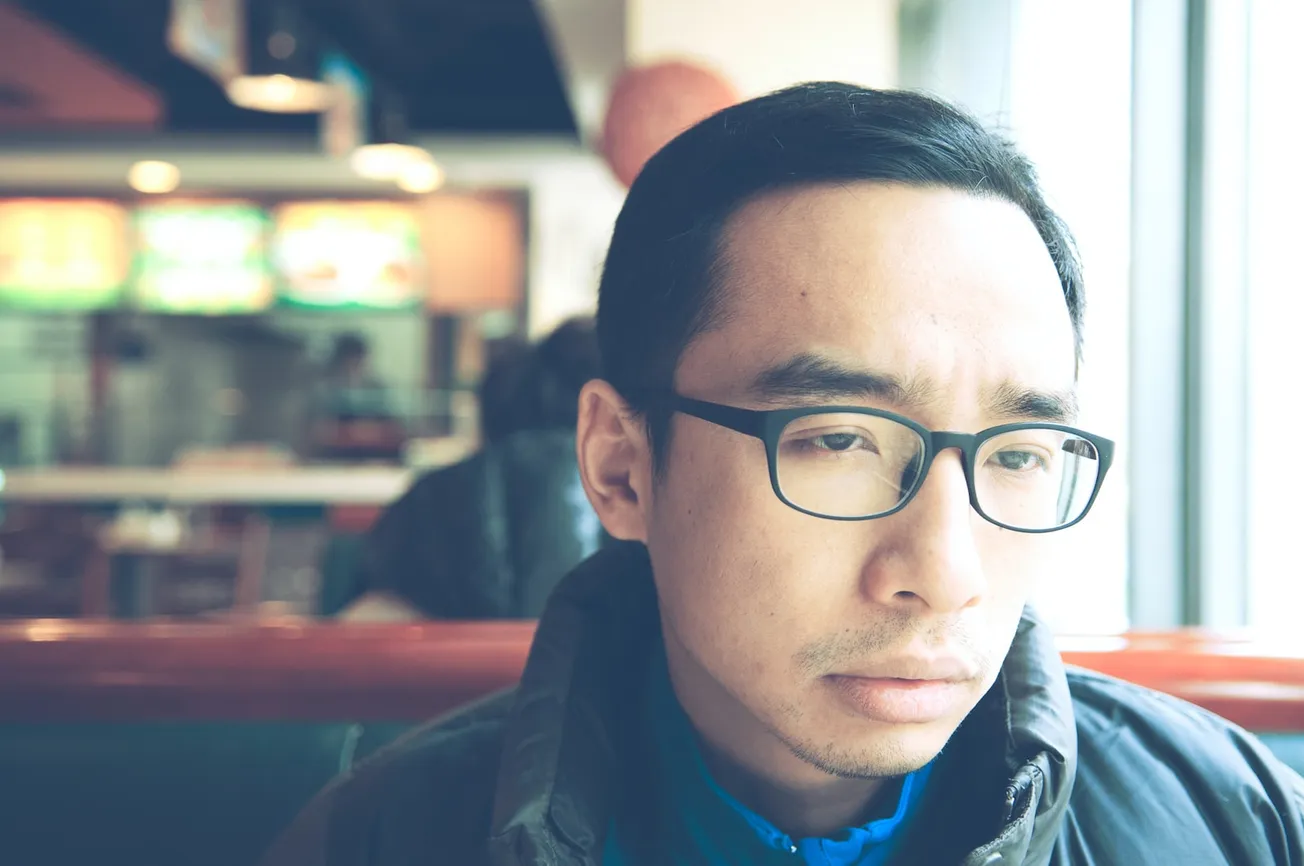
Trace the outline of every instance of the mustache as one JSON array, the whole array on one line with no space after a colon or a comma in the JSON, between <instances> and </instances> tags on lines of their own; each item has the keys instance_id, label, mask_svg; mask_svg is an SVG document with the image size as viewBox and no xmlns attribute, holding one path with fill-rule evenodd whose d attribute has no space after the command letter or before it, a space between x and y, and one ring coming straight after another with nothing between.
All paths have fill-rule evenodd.
<instances>
[{"instance_id":1,"label":"mustache","mask_svg":"<svg viewBox=\"0 0 1304 866\"><path fill-rule=\"evenodd\" d=\"M853 668L866 660L904 655L911 648L939 649L968 662L984 675L990 671L992 662L982 648L985 644L969 625L958 620L924 623L908 612L887 612L871 627L846 631L819 639L799 649L795 656L798 667L804 674L814 677L833 671Z\"/></svg>"}]
</instances>

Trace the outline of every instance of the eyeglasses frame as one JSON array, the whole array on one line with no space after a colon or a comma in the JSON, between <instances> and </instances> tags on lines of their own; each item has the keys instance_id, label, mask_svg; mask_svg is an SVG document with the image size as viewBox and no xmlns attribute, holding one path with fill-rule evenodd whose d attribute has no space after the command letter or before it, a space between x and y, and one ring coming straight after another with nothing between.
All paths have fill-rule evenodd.
<instances>
[{"instance_id":1,"label":"eyeglasses frame","mask_svg":"<svg viewBox=\"0 0 1304 866\"><path fill-rule=\"evenodd\" d=\"M960 451L971 507L988 522L1007 530L1030 534L1043 534L1068 529L1084 519L1094 505L1113 460L1115 444L1112 440L1069 425L1039 421L1019 422L1000 425L971 434L947 431L934 431L907 417L890 411L861 406L814 406L760 410L737 407L686 397L670 391L657 400L654 395L647 395L670 410L761 440L766 450L771 485L776 496L787 506L813 517L844 522L857 522L888 517L904 509L918 493L927 477L935 458L943 451L954 448ZM891 510L866 516L838 516L819 513L792 502L783 492L778 473L778 450L783 431L792 422L808 415L835 414L854 414L882 418L901 424L919 434L925 450L919 474L909 492ZM1068 523L1049 528L1031 529L1007 524L986 513L980 505L972 468L982 445L994 437L1024 429L1048 429L1072 434L1091 443L1096 450L1100 466L1091 495L1081 514Z\"/></svg>"}]
</instances>

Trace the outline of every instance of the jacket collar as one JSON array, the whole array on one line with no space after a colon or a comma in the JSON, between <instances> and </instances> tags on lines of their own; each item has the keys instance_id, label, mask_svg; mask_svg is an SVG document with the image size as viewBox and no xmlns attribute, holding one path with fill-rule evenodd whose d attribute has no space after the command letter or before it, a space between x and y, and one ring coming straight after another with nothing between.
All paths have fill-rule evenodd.
<instances>
[{"instance_id":1,"label":"jacket collar","mask_svg":"<svg viewBox=\"0 0 1304 866\"><path fill-rule=\"evenodd\" d=\"M1004 735L1007 776L1001 829L992 840L975 850L965 861L965 866L984 866L995 863L1045 866L1050 860L1071 795L1077 768L1077 736L1072 701L1063 664L1050 631L1031 611L1026 609L991 696L1004 713L1003 730L993 730L989 735Z\"/></svg>"},{"instance_id":2,"label":"jacket collar","mask_svg":"<svg viewBox=\"0 0 1304 866\"><path fill-rule=\"evenodd\" d=\"M507 719L489 842L490 858L496 866L598 864L614 803L630 788L620 780L638 701L638 676L659 626L650 562L641 544L617 544L603 550L579 566L558 586L539 624L513 708ZM1064 670L1050 632L1030 613L1025 613L997 682L988 697L992 709L983 719L996 719L977 735L989 742L1002 741L1006 774L1001 828L964 861L975 866L998 863L1040 866L1048 862L1073 785L1077 750L1072 705Z\"/></svg>"}]
</instances>

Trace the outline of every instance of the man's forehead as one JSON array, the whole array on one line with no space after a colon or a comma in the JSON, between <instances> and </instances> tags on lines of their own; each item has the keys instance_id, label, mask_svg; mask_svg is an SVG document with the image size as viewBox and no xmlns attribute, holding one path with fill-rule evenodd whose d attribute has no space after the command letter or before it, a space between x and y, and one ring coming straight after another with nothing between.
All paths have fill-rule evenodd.
<instances>
[{"instance_id":1,"label":"man's forehead","mask_svg":"<svg viewBox=\"0 0 1304 866\"><path fill-rule=\"evenodd\" d=\"M1076 372L1075 340L1057 271L1036 229L1015 206L954 191L859 183L847 189L827 187L787 190L750 203L730 226L717 274L719 297L716 335L708 335L710 362L718 371L752 375L807 353L822 354L844 365L892 373L903 389L902 402L916 403L954 383L954 367L987 368L979 379L993 393L1010 381L1016 390L1032 387L1062 391L1073 384Z\"/></svg>"},{"instance_id":2,"label":"man's forehead","mask_svg":"<svg viewBox=\"0 0 1304 866\"><path fill-rule=\"evenodd\" d=\"M1057 319L1064 327L1070 324L1057 269L1042 238L1024 213L1011 203L952 190L857 182L843 187L804 187L774 193L748 203L727 225L713 276L720 294L716 306L725 318L748 319L748 326L762 329L825 317L866 322L888 315L900 319L915 315L948 318L966 326L999 325L990 314L1003 307L1017 319L1029 313ZM1019 324L1004 313L1007 325Z\"/></svg>"},{"instance_id":3,"label":"man's forehead","mask_svg":"<svg viewBox=\"0 0 1304 866\"><path fill-rule=\"evenodd\" d=\"M953 260L1001 253L1003 267L1013 275L1021 271L1058 274L1044 242L1028 215L1015 204L997 196L939 186L916 186L896 182L857 181L793 186L770 191L748 200L726 220L719 245L724 265L746 273L753 262L767 274L792 262L803 270L850 264L900 265L916 255L921 265L947 251ZM888 261L882 252L895 253Z\"/></svg>"}]
</instances>

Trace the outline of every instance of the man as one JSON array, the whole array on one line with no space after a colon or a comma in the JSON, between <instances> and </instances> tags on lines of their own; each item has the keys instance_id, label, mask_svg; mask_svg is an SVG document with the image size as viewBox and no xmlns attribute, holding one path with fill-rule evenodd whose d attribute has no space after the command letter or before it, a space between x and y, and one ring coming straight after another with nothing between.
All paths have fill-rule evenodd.
<instances>
[{"instance_id":1,"label":"man","mask_svg":"<svg viewBox=\"0 0 1304 866\"><path fill-rule=\"evenodd\" d=\"M427 729L336 786L311 806L271 856L273 864L1111 864L1304 863L1300 780L1246 733L1181 702L1061 664L1047 629L1023 608L1035 582L1056 579L1057 537L1086 515L1111 463L1112 443L1073 426L1084 289L1070 234L1046 204L1028 162L961 113L922 96L812 83L739 105L682 134L648 163L620 213L601 286L598 328L606 380L589 383L581 397L577 453L587 493L608 533L631 544L593 557L564 581L545 612L520 688Z\"/></svg>"}]
</instances>

